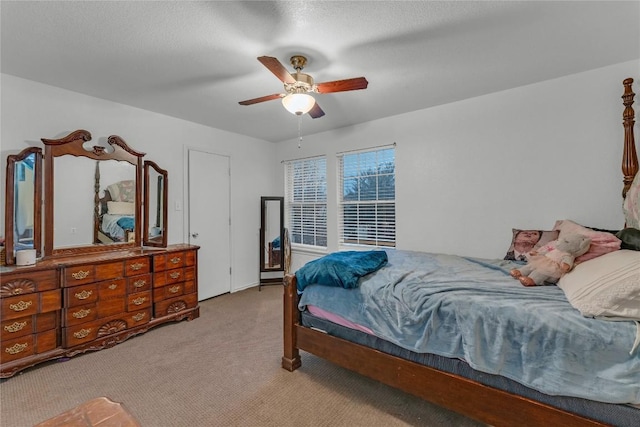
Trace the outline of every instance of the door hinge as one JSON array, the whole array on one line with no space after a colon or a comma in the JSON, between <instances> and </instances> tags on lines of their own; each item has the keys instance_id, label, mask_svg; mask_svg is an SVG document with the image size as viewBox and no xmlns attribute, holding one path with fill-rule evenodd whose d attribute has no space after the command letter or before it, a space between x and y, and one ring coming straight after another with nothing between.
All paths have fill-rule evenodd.
<instances>
[{"instance_id":1,"label":"door hinge","mask_svg":"<svg viewBox=\"0 0 640 427\"><path fill-rule=\"evenodd\" d=\"M229 273L231 276L232 272L232 267L230 267L229 269Z\"/></svg>"}]
</instances>

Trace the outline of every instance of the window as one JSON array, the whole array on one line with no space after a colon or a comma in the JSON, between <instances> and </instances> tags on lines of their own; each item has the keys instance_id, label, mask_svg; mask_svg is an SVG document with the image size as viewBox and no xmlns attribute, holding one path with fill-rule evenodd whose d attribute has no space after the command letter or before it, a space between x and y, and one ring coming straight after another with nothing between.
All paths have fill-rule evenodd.
<instances>
[{"instance_id":1,"label":"window","mask_svg":"<svg viewBox=\"0 0 640 427\"><path fill-rule=\"evenodd\" d=\"M340 198L339 207L341 232L340 239L340 244L351 244L388 247L395 247L395 149L390 147L380 149L351 153L346 153L339 156L340 178Z\"/></svg>"},{"instance_id":2,"label":"window","mask_svg":"<svg viewBox=\"0 0 640 427\"><path fill-rule=\"evenodd\" d=\"M285 172L286 178L285 189L286 217L285 221L288 227L292 244L299 244L327 248L327 202L326 179L326 157L320 157L307 159L290 161L285 163Z\"/></svg>"}]
</instances>

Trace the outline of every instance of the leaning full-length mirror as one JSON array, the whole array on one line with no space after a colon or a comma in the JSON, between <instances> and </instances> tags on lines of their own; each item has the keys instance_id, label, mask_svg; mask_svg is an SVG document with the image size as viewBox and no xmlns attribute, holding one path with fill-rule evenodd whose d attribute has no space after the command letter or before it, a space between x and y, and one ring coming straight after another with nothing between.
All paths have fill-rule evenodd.
<instances>
[{"instance_id":1,"label":"leaning full-length mirror","mask_svg":"<svg viewBox=\"0 0 640 427\"><path fill-rule=\"evenodd\" d=\"M144 161L144 218L143 245L155 247L167 247L167 220L168 214L167 210L168 188L168 175L167 171L159 167L155 162L149 161Z\"/></svg>"},{"instance_id":2,"label":"leaning full-length mirror","mask_svg":"<svg viewBox=\"0 0 640 427\"><path fill-rule=\"evenodd\" d=\"M8 156L7 161L5 218L5 229L6 233L5 244L5 262L10 265L15 263L15 253L20 250L27 249L36 249L36 256L40 256L41 246L41 221L42 177L42 149L35 147L30 147L15 155Z\"/></svg>"},{"instance_id":3,"label":"leaning full-length mirror","mask_svg":"<svg viewBox=\"0 0 640 427\"><path fill-rule=\"evenodd\" d=\"M261 222L260 243L261 247L260 254L260 272L280 271L284 270L282 251L283 232L284 222L284 197L261 197Z\"/></svg>"}]
</instances>

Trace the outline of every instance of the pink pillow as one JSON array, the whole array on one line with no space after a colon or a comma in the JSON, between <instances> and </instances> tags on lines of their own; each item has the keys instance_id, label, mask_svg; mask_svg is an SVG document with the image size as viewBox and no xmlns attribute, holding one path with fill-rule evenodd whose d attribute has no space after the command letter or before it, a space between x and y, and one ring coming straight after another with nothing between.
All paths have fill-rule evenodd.
<instances>
[{"instance_id":1,"label":"pink pillow","mask_svg":"<svg viewBox=\"0 0 640 427\"><path fill-rule=\"evenodd\" d=\"M560 239L564 235L572 233L584 235L591 239L591 243L589 251L585 254L576 258L575 262L580 263L620 249L621 244L621 240L617 238L614 234L600 231L596 231L578 224L570 220L557 220L552 230L558 230Z\"/></svg>"}]
</instances>

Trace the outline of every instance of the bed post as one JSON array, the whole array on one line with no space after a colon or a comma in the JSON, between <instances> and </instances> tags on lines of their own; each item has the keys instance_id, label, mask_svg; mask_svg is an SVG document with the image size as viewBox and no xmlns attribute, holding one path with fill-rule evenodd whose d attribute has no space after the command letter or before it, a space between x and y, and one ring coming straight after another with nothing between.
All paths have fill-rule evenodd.
<instances>
[{"instance_id":1,"label":"bed post","mask_svg":"<svg viewBox=\"0 0 640 427\"><path fill-rule=\"evenodd\" d=\"M283 315L284 323L284 354L282 358L282 367L289 371L293 371L301 366L301 360L297 346L296 333L296 326L299 322L299 316L296 276L292 274L287 274L284 279L284 311Z\"/></svg>"},{"instance_id":2,"label":"bed post","mask_svg":"<svg viewBox=\"0 0 640 427\"><path fill-rule=\"evenodd\" d=\"M622 163L623 181L624 185L622 194L623 200L639 168L635 145L633 128L635 121L635 115L633 107L635 93L633 92L631 87L634 80L632 78L628 78L623 81L624 89L624 93L622 97L625 108L623 114L624 138L624 147Z\"/></svg>"}]
</instances>

